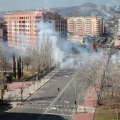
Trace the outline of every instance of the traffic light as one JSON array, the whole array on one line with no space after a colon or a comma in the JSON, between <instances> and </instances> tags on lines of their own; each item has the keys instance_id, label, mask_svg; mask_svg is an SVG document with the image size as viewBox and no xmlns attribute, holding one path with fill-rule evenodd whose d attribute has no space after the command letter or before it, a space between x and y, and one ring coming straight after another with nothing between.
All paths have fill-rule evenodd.
<instances>
[{"instance_id":1,"label":"traffic light","mask_svg":"<svg viewBox=\"0 0 120 120\"><path fill-rule=\"evenodd\" d=\"M60 88L58 88L58 91L60 91Z\"/></svg>"},{"instance_id":2,"label":"traffic light","mask_svg":"<svg viewBox=\"0 0 120 120\"><path fill-rule=\"evenodd\" d=\"M76 106L76 102L75 100L75 104Z\"/></svg>"}]
</instances>

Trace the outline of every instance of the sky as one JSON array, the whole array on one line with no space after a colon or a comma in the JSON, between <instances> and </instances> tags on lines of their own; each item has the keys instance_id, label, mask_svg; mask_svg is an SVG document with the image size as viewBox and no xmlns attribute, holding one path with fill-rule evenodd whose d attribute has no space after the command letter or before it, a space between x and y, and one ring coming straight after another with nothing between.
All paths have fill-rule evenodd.
<instances>
[{"instance_id":1,"label":"sky","mask_svg":"<svg viewBox=\"0 0 120 120\"><path fill-rule=\"evenodd\" d=\"M77 6L87 2L91 2L96 4L99 5L107 5L109 6L114 5L118 5L120 2L120 0L0 0L0 11L18 10L29 9L36 9L44 7L50 8L61 7Z\"/></svg>"}]
</instances>

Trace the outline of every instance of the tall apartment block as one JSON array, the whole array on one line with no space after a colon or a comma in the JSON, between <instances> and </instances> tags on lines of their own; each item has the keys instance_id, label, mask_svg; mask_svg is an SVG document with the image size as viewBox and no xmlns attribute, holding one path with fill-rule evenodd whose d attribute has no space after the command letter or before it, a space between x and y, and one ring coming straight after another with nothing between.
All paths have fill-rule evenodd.
<instances>
[{"instance_id":1,"label":"tall apartment block","mask_svg":"<svg viewBox=\"0 0 120 120\"><path fill-rule=\"evenodd\" d=\"M39 23L41 21L50 23L53 26L54 30L58 32L60 38L66 38L67 36L67 19L62 16L56 12L52 10L44 9L39 9L37 10L18 11L15 11L7 13L6 14L4 17L7 24L7 28L8 32L7 37L8 35L8 41L12 41L9 43L13 43L10 45L15 46L17 43L18 45L21 41L21 39L20 34L25 35L27 42L28 46L31 47L35 42L38 34L40 30L36 27L36 23Z\"/></svg>"},{"instance_id":2,"label":"tall apartment block","mask_svg":"<svg viewBox=\"0 0 120 120\"><path fill-rule=\"evenodd\" d=\"M7 38L7 28L5 24L4 18L2 17L0 17L0 37L2 41L3 39L6 40Z\"/></svg>"},{"instance_id":3,"label":"tall apartment block","mask_svg":"<svg viewBox=\"0 0 120 120\"><path fill-rule=\"evenodd\" d=\"M92 16L87 16L83 17L85 16L81 16L79 17L69 17L67 21L68 33L71 35L75 35L84 36L89 35L93 36L93 35L97 36L101 36L103 32L103 21L102 17Z\"/></svg>"}]
</instances>

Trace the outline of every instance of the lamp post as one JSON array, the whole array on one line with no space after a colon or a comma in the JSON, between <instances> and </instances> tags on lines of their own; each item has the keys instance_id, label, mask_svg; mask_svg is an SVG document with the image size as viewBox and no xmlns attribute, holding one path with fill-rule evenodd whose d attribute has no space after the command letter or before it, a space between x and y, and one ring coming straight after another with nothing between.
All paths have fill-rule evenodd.
<instances>
[{"instance_id":1,"label":"lamp post","mask_svg":"<svg viewBox=\"0 0 120 120\"><path fill-rule=\"evenodd\" d=\"M75 78L75 100L74 102L75 106L75 110L77 114L77 101L78 103L77 94L77 80ZM83 60L82 62L78 62L80 66L81 68L84 63Z\"/></svg>"},{"instance_id":2,"label":"lamp post","mask_svg":"<svg viewBox=\"0 0 120 120\"><path fill-rule=\"evenodd\" d=\"M24 88L22 88L25 82L23 82L23 84L21 86L21 101L22 103L23 95L22 97L23 89Z\"/></svg>"}]
</instances>

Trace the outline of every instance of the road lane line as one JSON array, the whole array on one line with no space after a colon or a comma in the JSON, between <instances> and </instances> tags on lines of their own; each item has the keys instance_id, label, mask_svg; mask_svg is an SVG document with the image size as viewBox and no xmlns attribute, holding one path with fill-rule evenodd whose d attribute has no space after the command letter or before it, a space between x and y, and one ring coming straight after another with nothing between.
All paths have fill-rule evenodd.
<instances>
[{"instance_id":1,"label":"road lane line","mask_svg":"<svg viewBox=\"0 0 120 120\"><path fill-rule=\"evenodd\" d=\"M74 81L79 72L79 69L78 71L68 83L62 90L58 95L53 101L50 105L49 108L53 107L52 106L57 100L64 92L70 84L70 83ZM45 110L43 114L44 114L49 110Z\"/></svg>"},{"instance_id":2,"label":"road lane line","mask_svg":"<svg viewBox=\"0 0 120 120\"><path fill-rule=\"evenodd\" d=\"M64 114L60 114L52 113L47 112L49 113L44 113L47 114L51 114L55 115L64 116L64 115L70 117L73 115Z\"/></svg>"}]
</instances>

